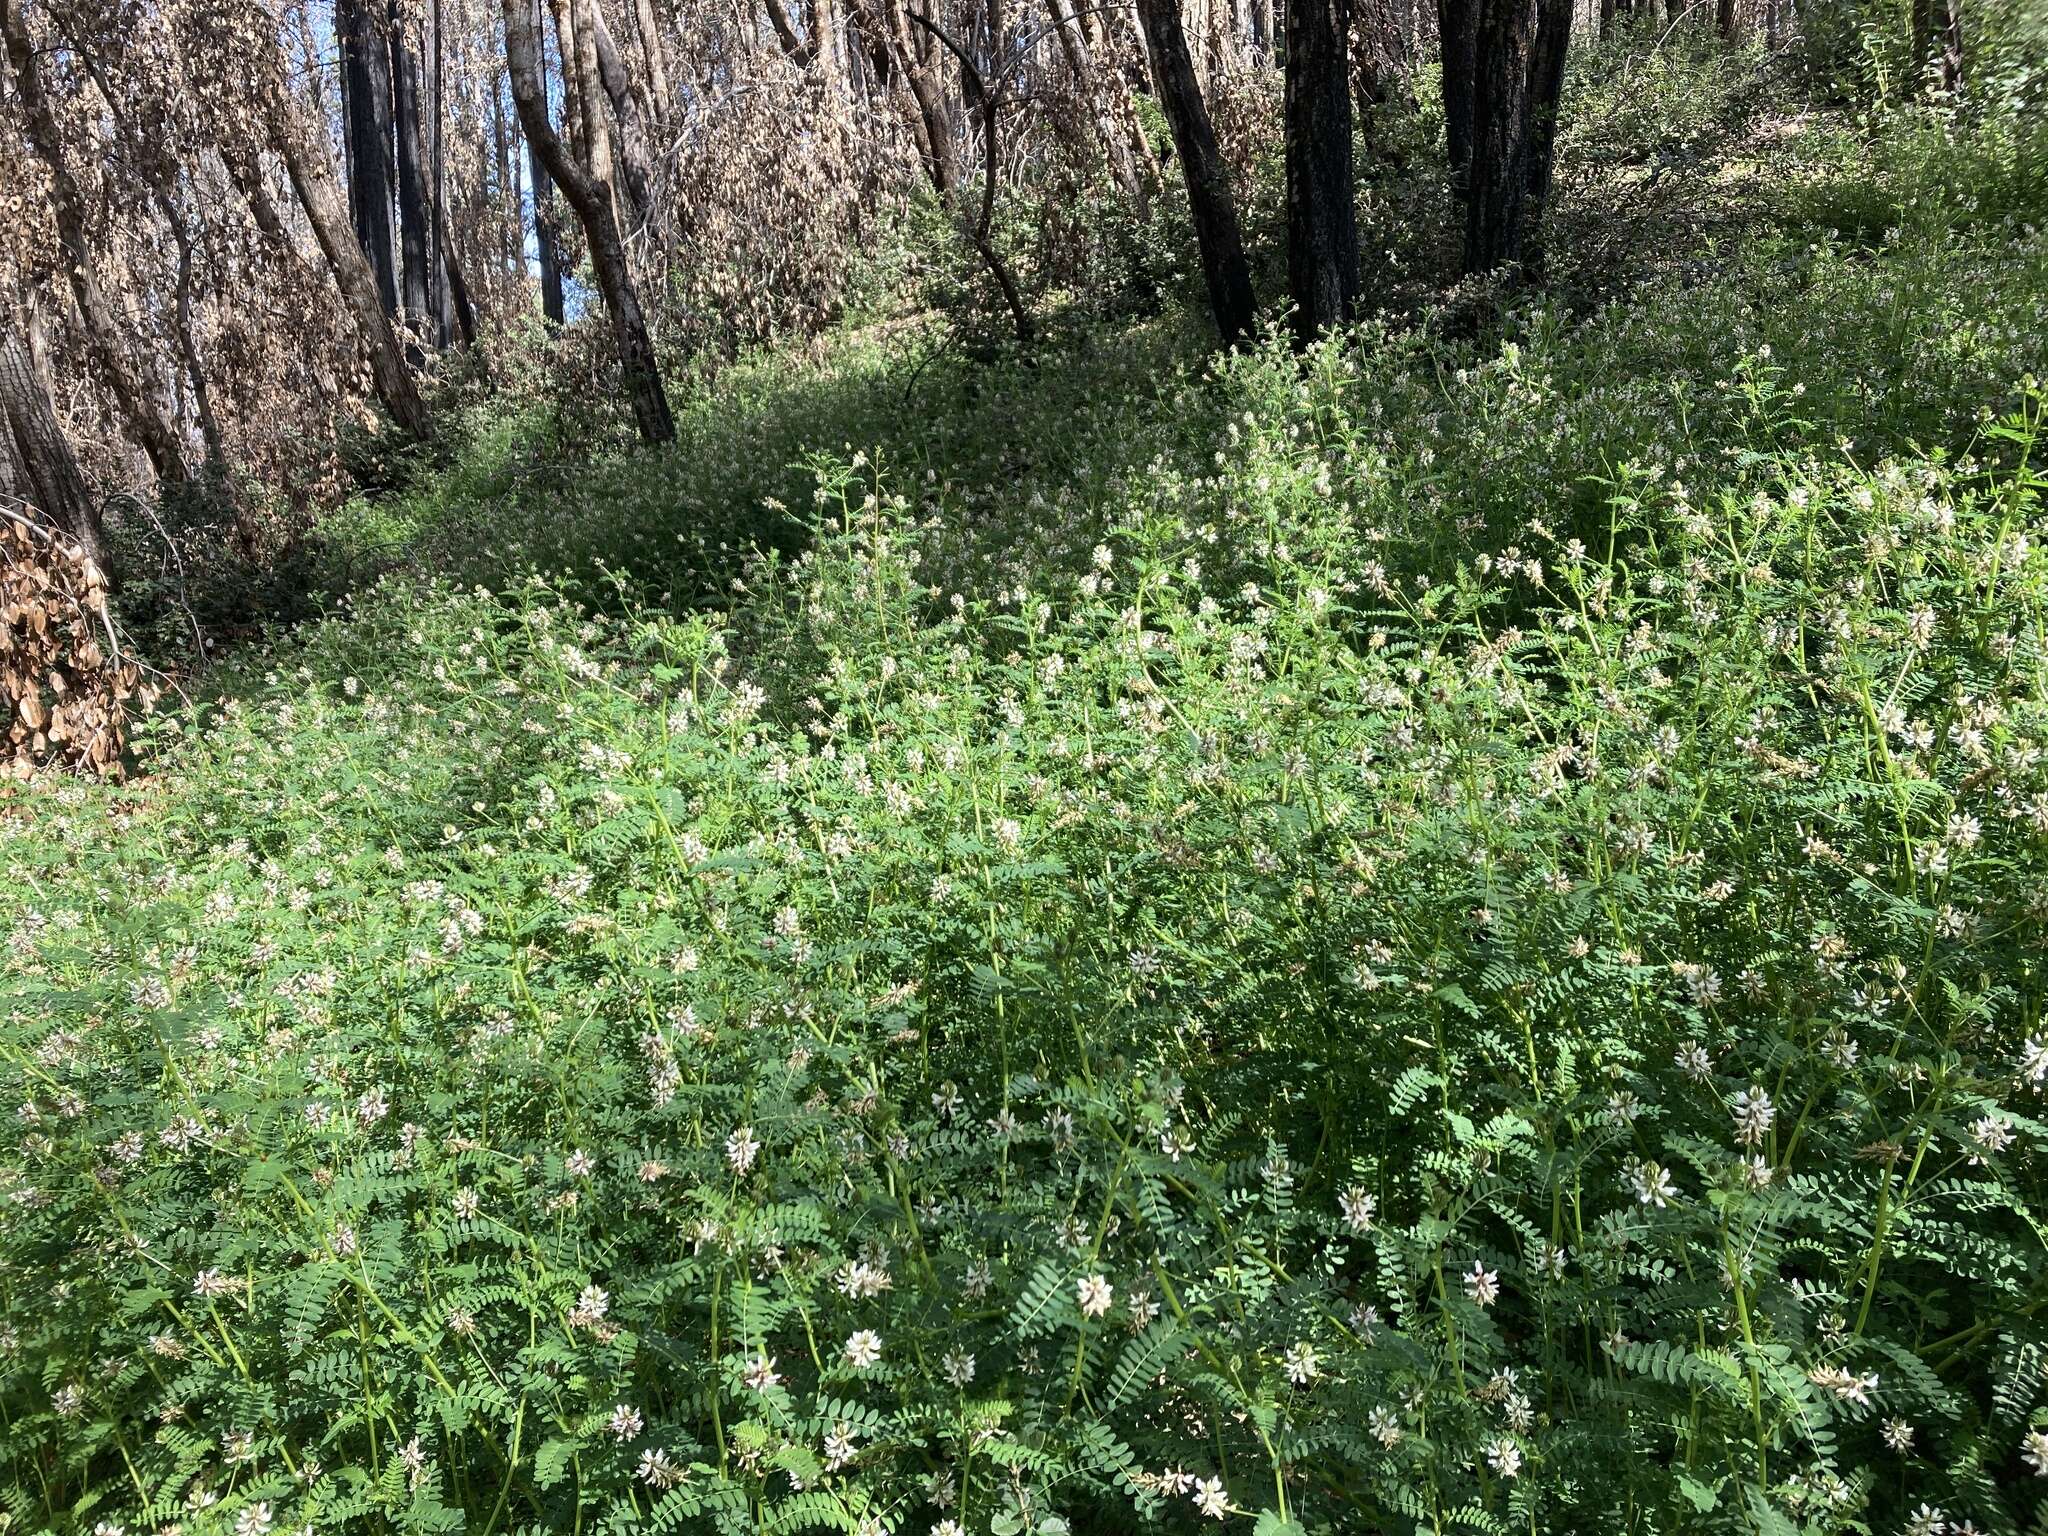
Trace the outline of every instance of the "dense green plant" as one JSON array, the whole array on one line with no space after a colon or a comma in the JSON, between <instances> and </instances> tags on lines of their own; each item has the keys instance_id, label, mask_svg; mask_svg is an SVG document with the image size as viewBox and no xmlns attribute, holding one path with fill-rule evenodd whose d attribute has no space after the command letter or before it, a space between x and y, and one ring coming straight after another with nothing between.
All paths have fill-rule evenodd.
<instances>
[{"instance_id":1,"label":"dense green plant","mask_svg":"<svg viewBox=\"0 0 2048 1536\"><path fill-rule=\"evenodd\" d=\"M205 706L163 718L136 786L50 786L0 803L0 1089L18 1122L0 1166L0 1521L53 1532L825 1530L946 1536L1239 1526L1259 1531L1995 1532L2039 1527L2048 1476L2041 1169L2048 796L2048 573L2042 498L2044 264L2024 128L1887 118L1869 186L1801 188L1786 216L1697 284L1659 283L1588 315L1526 304L1480 337L1375 321L1296 360L1280 341L1184 368L1172 324L987 367L877 328L810 360L749 359L685 404L675 453L577 464L546 407L476 417L436 474L329 527L330 619L226 660Z\"/></svg>"},{"instance_id":2,"label":"dense green plant","mask_svg":"<svg viewBox=\"0 0 2048 1536\"><path fill-rule=\"evenodd\" d=\"M1997 471L1895 461L1863 471L1768 451L1799 405L1766 361L1728 380L1760 448L1706 496L1647 466L1610 477L1607 526L1590 540L1536 523L1440 582L1381 566L1371 477L1336 474L1295 407L1237 422L1226 473L1135 492L1083 575L966 601L923 582L924 531L883 473L821 465L824 537L784 573L762 570L748 623L591 620L543 593L381 595L307 637L262 695L187 725L176 790L139 808L70 790L10 845L7 1063L24 1136L7 1184L6 1501L25 1527L639 1527L1094 1528L1243 1510L1273 1528L1860 1528L1928 1505L1991 1530L2019 1518L2040 1431L2032 1092L2042 1078L2039 876L2048 811L2036 402L1996 429Z\"/></svg>"}]
</instances>

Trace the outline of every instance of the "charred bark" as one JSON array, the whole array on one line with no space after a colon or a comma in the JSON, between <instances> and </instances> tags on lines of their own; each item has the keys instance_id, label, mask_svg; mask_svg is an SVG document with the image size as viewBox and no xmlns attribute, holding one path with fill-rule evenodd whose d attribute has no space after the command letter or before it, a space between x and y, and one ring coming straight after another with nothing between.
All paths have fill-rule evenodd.
<instances>
[{"instance_id":1,"label":"charred bark","mask_svg":"<svg viewBox=\"0 0 2048 1536\"><path fill-rule=\"evenodd\" d=\"M1446 127L1447 158L1454 184L1462 193L1467 184L1472 156L1474 127L1473 106L1477 65L1478 9L1483 0L1438 0L1438 17L1441 52L1441 91Z\"/></svg>"},{"instance_id":2,"label":"charred bark","mask_svg":"<svg viewBox=\"0 0 2048 1536\"><path fill-rule=\"evenodd\" d=\"M1524 265L1533 276L1541 276L1546 266L1545 219L1553 183L1557 130L1575 0L1537 0L1537 17L1528 88L1527 123L1523 153L1527 186L1524 242Z\"/></svg>"},{"instance_id":3,"label":"charred bark","mask_svg":"<svg viewBox=\"0 0 2048 1536\"><path fill-rule=\"evenodd\" d=\"M1352 168L1351 113L1347 63L1348 0L1289 0L1284 20L1287 51L1284 103L1289 285L1297 345L1306 345L1323 331L1350 319L1358 288L1358 257Z\"/></svg>"},{"instance_id":4,"label":"charred bark","mask_svg":"<svg viewBox=\"0 0 2048 1536\"><path fill-rule=\"evenodd\" d=\"M1524 155L1527 134L1530 66L1534 35L1534 10L1530 0L1479 0L1473 100L1473 133L1464 259L1466 272L1483 272L1520 260L1529 175Z\"/></svg>"},{"instance_id":5,"label":"charred bark","mask_svg":"<svg viewBox=\"0 0 2048 1536\"><path fill-rule=\"evenodd\" d=\"M389 48L384 28L371 8L376 0L337 0L335 24L343 71L344 139L348 180L348 205L355 236L373 275L379 300L388 316L398 313L399 293L393 222L393 99Z\"/></svg>"},{"instance_id":6,"label":"charred bark","mask_svg":"<svg viewBox=\"0 0 2048 1536\"><path fill-rule=\"evenodd\" d=\"M1184 32L1178 0L1139 0L1138 9L1161 107L1172 131L1189 200L1211 308L1219 333L1226 344L1249 337L1254 327L1256 305L1234 200Z\"/></svg>"},{"instance_id":7,"label":"charred bark","mask_svg":"<svg viewBox=\"0 0 2048 1536\"><path fill-rule=\"evenodd\" d=\"M389 19L389 34L400 256L400 307L406 323L415 335L427 334L435 326L437 279L431 253L435 240L429 208L421 130L423 73L419 54L396 0L391 1Z\"/></svg>"}]
</instances>

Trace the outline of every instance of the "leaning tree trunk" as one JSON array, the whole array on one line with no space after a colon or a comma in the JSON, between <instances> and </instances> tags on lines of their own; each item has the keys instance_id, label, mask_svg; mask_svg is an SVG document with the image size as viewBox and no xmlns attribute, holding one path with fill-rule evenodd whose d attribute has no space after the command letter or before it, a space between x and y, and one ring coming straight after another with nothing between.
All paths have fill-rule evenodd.
<instances>
[{"instance_id":1,"label":"leaning tree trunk","mask_svg":"<svg viewBox=\"0 0 2048 1536\"><path fill-rule=\"evenodd\" d=\"M1349 320L1358 288L1358 258L1351 149L1351 111L1347 64L1348 0L1288 0L1285 17L1286 57L1284 100L1289 282L1297 344L1305 345L1324 330Z\"/></svg>"},{"instance_id":2,"label":"leaning tree trunk","mask_svg":"<svg viewBox=\"0 0 2048 1536\"><path fill-rule=\"evenodd\" d=\"M15 329L0 330L0 429L25 482L29 500L50 524L64 533L105 573L108 565L100 511L36 372L27 347Z\"/></svg>"},{"instance_id":3,"label":"leaning tree trunk","mask_svg":"<svg viewBox=\"0 0 2048 1536\"><path fill-rule=\"evenodd\" d=\"M1125 87L1115 75L1105 77L1078 17L1060 0L1047 0L1062 51L1095 124L1096 136L1114 185L1133 207L1141 221L1149 217L1150 192L1140 160L1133 153L1133 136L1123 120L1131 115ZM1123 93L1127 98L1119 104L1116 93Z\"/></svg>"},{"instance_id":4,"label":"leaning tree trunk","mask_svg":"<svg viewBox=\"0 0 2048 1536\"><path fill-rule=\"evenodd\" d=\"M1472 155L1478 8L1482 0L1438 0L1438 17L1441 54L1441 91L1446 127L1447 158L1455 187L1462 193L1467 184Z\"/></svg>"},{"instance_id":5,"label":"leaning tree trunk","mask_svg":"<svg viewBox=\"0 0 2048 1536\"><path fill-rule=\"evenodd\" d=\"M431 421L383 301L379 279L353 235L347 208L337 185L325 145L312 140L318 126L300 122L292 102L284 101L278 113L276 141L297 197L365 343L376 393L398 426L418 440L431 433Z\"/></svg>"},{"instance_id":6,"label":"leaning tree trunk","mask_svg":"<svg viewBox=\"0 0 2048 1536\"><path fill-rule=\"evenodd\" d=\"M0 33L30 146L48 176L48 197L63 255L63 263L82 327L100 373L112 391L129 434L148 459L158 479L180 484L190 478L182 441L134 371L90 257L83 200L64 154L61 127L43 87L39 60L17 0L0 0Z\"/></svg>"},{"instance_id":7,"label":"leaning tree trunk","mask_svg":"<svg viewBox=\"0 0 2048 1536\"><path fill-rule=\"evenodd\" d=\"M613 205L610 189L570 157L548 118L541 86L540 49L526 0L503 0L508 70L521 120L530 144L575 211L585 231L593 270L612 323L615 345L641 437L650 445L673 441L675 428ZM564 40L565 56L576 48L574 39Z\"/></svg>"},{"instance_id":8,"label":"leaning tree trunk","mask_svg":"<svg viewBox=\"0 0 2048 1536\"><path fill-rule=\"evenodd\" d=\"M1254 328L1256 304L1233 197L1188 47L1177 0L1138 0L1138 10L1160 103L1171 127L1186 189L1212 311L1219 333L1227 345L1249 336Z\"/></svg>"},{"instance_id":9,"label":"leaning tree trunk","mask_svg":"<svg viewBox=\"0 0 2048 1536\"><path fill-rule=\"evenodd\" d=\"M1479 0L1472 144L1464 265L1468 273L1484 272L1521 260L1529 177L1525 156L1534 12L1530 0Z\"/></svg>"},{"instance_id":10,"label":"leaning tree trunk","mask_svg":"<svg viewBox=\"0 0 2048 1536\"><path fill-rule=\"evenodd\" d=\"M594 0L587 0L582 10L594 41L597 79L612 109L618 129L618 166L634 233L659 239L662 232L654 222L652 161L641 89L609 31L601 6Z\"/></svg>"}]
</instances>

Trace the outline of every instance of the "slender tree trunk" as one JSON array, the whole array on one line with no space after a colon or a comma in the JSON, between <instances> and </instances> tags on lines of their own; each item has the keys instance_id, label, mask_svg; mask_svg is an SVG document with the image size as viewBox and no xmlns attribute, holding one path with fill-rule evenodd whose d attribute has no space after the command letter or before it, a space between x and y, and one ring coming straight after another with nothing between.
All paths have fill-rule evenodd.
<instances>
[{"instance_id":1,"label":"slender tree trunk","mask_svg":"<svg viewBox=\"0 0 2048 1536\"><path fill-rule=\"evenodd\" d=\"M193 310L194 245L190 229L173 195L159 193L156 199L177 250L176 304L176 331L180 359L190 386L207 469L216 476L225 475L226 455L223 434L212 405L211 390L199 354Z\"/></svg>"},{"instance_id":2,"label":"slender tree trunk","mask_svg":"<svg viewBox=\"0 0 2048 1536\"><path fill-rule=\"evenodd\" d=\"M835 0L807 0L806 14L815 52L815 61L829 130L836 136L843 127L841 116L847 104L847 90L843 19Z\"/></svg>"},{"instance_id":3,"label":"slender tree trunk","mask_svg":"<svg viewBox=\"0 0 2048 1536\"><path fill-rule=\"evenodd\" d=\"M290 101L279 104L276 141L299 201L366 345L375 391L398 426L418 440L431 434L431 421L382 299L379 281L361 247L354 240L346 205L336 184L325 144L312 138L318 125L301 124Z\"/></svg>"},{"instance_id":4,"label":"slender tree trunk","mask_svg":"<svg viewBox=\"0 0 2048 1536\"><path fill-rule=\"evenodd\" d=\"M577 145L593 182L604 189L612 203L615 220L620 221L611 133L597 60L596 29L592 19L597 0L565 0L569 27L558 32L564 71L574 67L574 90L571 97L580 114L581 136Z\"/></svg>"},{"instance_id":5,"label":"slender tree trunk","mask_svg":"<svg viewBox=\"0 0 2048 1536\"><path fill-rule=\"evenodd\" d=\"M1454 184L1462 193L1469 181L1474 131L1474 95L1477 64L1477 19L1481 0L1437 0L1441 56L1441 90L1446 126L1447 157Z\"/></svg>"},{"instance_id":6,"label":"slender tree trunk","mask_svg":"<svg viewBox=\"0 0 2048 1536\"><path fill-rule=\"evenodd\" d=\"M671 92L667 48L658 26L651 0L634 0L631 9L636 35L646 66L656 116L664 116L673 110L674 104Z\"/></svg>"},{"instance_id":7,"label":"slender tree trunk","mask_svg":"<svg viewBox=\"0 0 2048 1536\"><path fill-rule=\"evenodd\" d=\"M1108 79L1100 69L1088 40L1072 8L1089 0L1046 0L1063 53L1094 121L1097 138L1115 187L1131 202L1141 220L1149 215L1150 191L1140 161L1134 156L1131 134L1123 119L1131 116L1127 92L1120 79ZM1116 97L1120 92L1124 97L1120 114Z\"/></svg>"},{"instance_id":8,"label":"slender tree trunk","mask_svg":"<svg viewBox=\"0 0 2048 1536\"><path fill-rule=\"evenodd\" d=\"M447 215L446 151L444 132L446 113L442 0L428 0L428 64L425 139L430 170L429 197L432 240L432 305L434 310L438 344L445 349L454 339L458 330L454 290L459 280L459 263L450 243L451 223ZM461 326L466 341L473 338L473 328L467 316Z\"/></svg>"},{"instance_id":9,"label":"slender tree trunk","mask_svg":"<svg viewBox=\"0 0 2048 1536\"><path fill-rule=\"evenodd\" d=\"M597 0L582 0L582 13L594 42L597 77L618 126L618 165L634 233L660 236L652 214L652 171L641 89L610 33Z\"/></svg>"},{"instance_id":10,"label":"slender tree trunk","mask_svg":"<svg viewBox=\"0 0 2048 1536\"><path fill-rule=\"evenodd\" d=\"M1962 23L1962 0L1936 0L1937 32L1941 50L1940 82L1945 93L1953 94L1962 87L1964 72L1964 43Z\"/></svg>"},{"instance_id":11,"label":"slender tree trunk","mask_svg":"<svg viewBox=\"0 0 2048 1536\"><path fill-rule=\"evenodd\" d=\"M385 312L395 316L400 305L392 212L393 188L393 93L388 42L372 8L378 0L337 0L336 33L343 60L348 201L356 238L367 259Z\"/></svg>"},{"instance_id":12,"label":"slender tree trunk","mask_svg":"<svg viewBox=\"0 0 2048 1536\"><path fill-rule=\"evenodd\" d=\"M924 131L928 173L941 202L951 208L962 188L963 174L949 106L928 49L921 53L917 39L912 37L900 0L881 0L895 42L901 76L913 100Z\"/></svg>"},{"instance_id":13,"label":"slender tree trunk","mask_svg":"<svg viewBox=\"0 0 2048 1536\"><path fill-rule=\"evenodd\" d=\"M1544 223L1553 181L1558 121L1575 7L1574 0L1537 0L1537 20L1529 74L1526 137L1523 151L1527 184L1525 264L1531 275L1541 276L1546 266L1547 251Z\"/></svg>"},{"instance_id":14,"label":"slender tree trunk","mask_svg":"<svg viewBox=\"0 0 2048 1536\"><path fill-rule=\"evenodd\" d=\"M439 239L449 322L453 335L467 348L476 344L476 307L467 283L456 246L447 227L446 210L437 204L435 212L439 227Z\"/></svg>"},{"instance_id":15,"label":"slender tree trunk","mask_svg":"<svg viewBox=\"0 0 2048 1536\"><path fill-rule=\"evenodd\" d=\"M1347 322L1355 303L1359 279L1351 147L1351 109L1347 66L1348 0L1288 0L1286 15L1285 143L1289 281L1297 344L1305 345L1326 329Z\"/></svg>"},{"instance_id":16,"label":"slender tree trunk","mask_svg":"<svg viewBox=\"0 0 2048 1536\"><path fill-rule=\"evenodd\" d=\"M81 547L102 572L109 574L100 503L94 498L70 444L57 419L21 336L12 327L0 331L0 429L25 482L26 499L58 530Z\"/></svg>"},{"instance_id":17,"label":"slender tree trunk","mask_svg":"<svg viewBox=\"0 0 2048 1536\"><path fill-rule=\"evenodd\" d=\"M260 167L252 153L234 153L225 157L229 175L242 195L260 232L275 245L288 250L292 245Z\"/></svg>"},{"instance_id":18,"label":"slender tree trunk","mask_svg":"<svg viewBox=\"0 0 2048 1536\"><path fill-rule=\"evenodd\" d=\"M436 285L430 248L433 242L425 174L426 160L421 141L422 74L420 58L396 0L390 0L389 29L401 263L400 307L408 326L416 335L428 333L433 321L433 290Z\"/></svg>"},{"instance_id":19,"label":"slender tree trunk","mask_svg":"<svg viewBox=\"0 0 2048 1536\"><path fill-rule=\"evenodd\" d=\"M527 145L536 248L540 271L543 316L555 328L565 324L566 315L559 235L559 214L552 180L539 147L524 126L524 108L514 91L514 104ZM537 113L544 126L550 123L545 71L537 63L534 87ZM541 0L519 0L527 8L536 57L540 52Z\"/></svg>"},{"instance_id":20,"label":"slender tree trunk","mask_svg":"<svg viewBox=\"0 0 2048 1536\"><path fill-rule=\"evenodd\" d=\"M97 275L88 244L83 200L64 154L60 125L43 88L40 65L17 0L0 0L0 33L30 146L48 175L48 194L68 281L87 340L102 375L114 395L130 437L142 450L160 481L179 484L190 478L182 441L133 369Z\"/></svg>"},{"instance_id":21,"label":"slender tree trunk","mask_svg":"<svg viewBox=\"0 0 2048 1536\"><path fill-rule=\"evenodd\" d=\"M523 217L521 213L523 190L515 163L516 150L513 132L506 120L500 81L494 73L491 83L491 94L496 205L499 215L496 221L499 233L499 265L507 274L523 269Z\"/></svg>"},{"instance_id":22,"label":"slender tree trunk","mask_svg":"<svg viewBox=\"0 0 2048 1536\"><path fill-rule=\"evenodd\" d=\"M1535 12L1530 0L1479 0L1477 59L1474 90L1473 137L1464 261L1466 272L1483 272L1520 260L1530 176L1525 156L1529 115L1529 88Z\"/></svg>"},{"instance_id":23,"label":"slender tree trunk","mask_svg":"<svg viewBox=\"0 0 2048 1536\"><path fill-rule=\"evenodd\" d=\"M525 0L503 0L508 67L516 103L531 146L574 209L586 233L592 267L612 322L616 349L642 440L656 445L674 440L674 424L608 188L570 158L549 121L542 92L538 41ZM574 46L565 41L565 54Z\"/></svg>"},{"instance_id":24,"label":"slender tree trunk","mask_svg":"<svg viewBox=\"0 0 2048 1536\"><path fill-rule=\"evenodd\" d=\"M1138 12L1161 105L1172 131L1189 201L1212 312L1225 344L1247 338L1254 328L1256 304L1232 193L1185 37L1178 0L1139 0Z\"/></svg>"}]
</instances>

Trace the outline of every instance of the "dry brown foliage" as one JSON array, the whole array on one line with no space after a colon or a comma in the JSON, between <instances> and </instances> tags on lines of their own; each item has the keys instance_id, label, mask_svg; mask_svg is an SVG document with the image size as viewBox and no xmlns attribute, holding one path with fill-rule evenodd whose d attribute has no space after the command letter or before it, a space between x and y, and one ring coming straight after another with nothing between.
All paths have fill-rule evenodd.
<instances>
[{"instance_id":1,"label":"dry brown foliage","mask_svg":"<svg viewBox=\"0 0 2048 1536\"><path fill-rule=\"evenodd\" d=\"M23 779L42 767L58 767L114 779L122 774L126 727L133 712L153 706L157 693L136 663L124 656L109 611L107 586L100 570L73 543L0 507L0 721L0 765Z\"/></svg>"}]
</instances>

